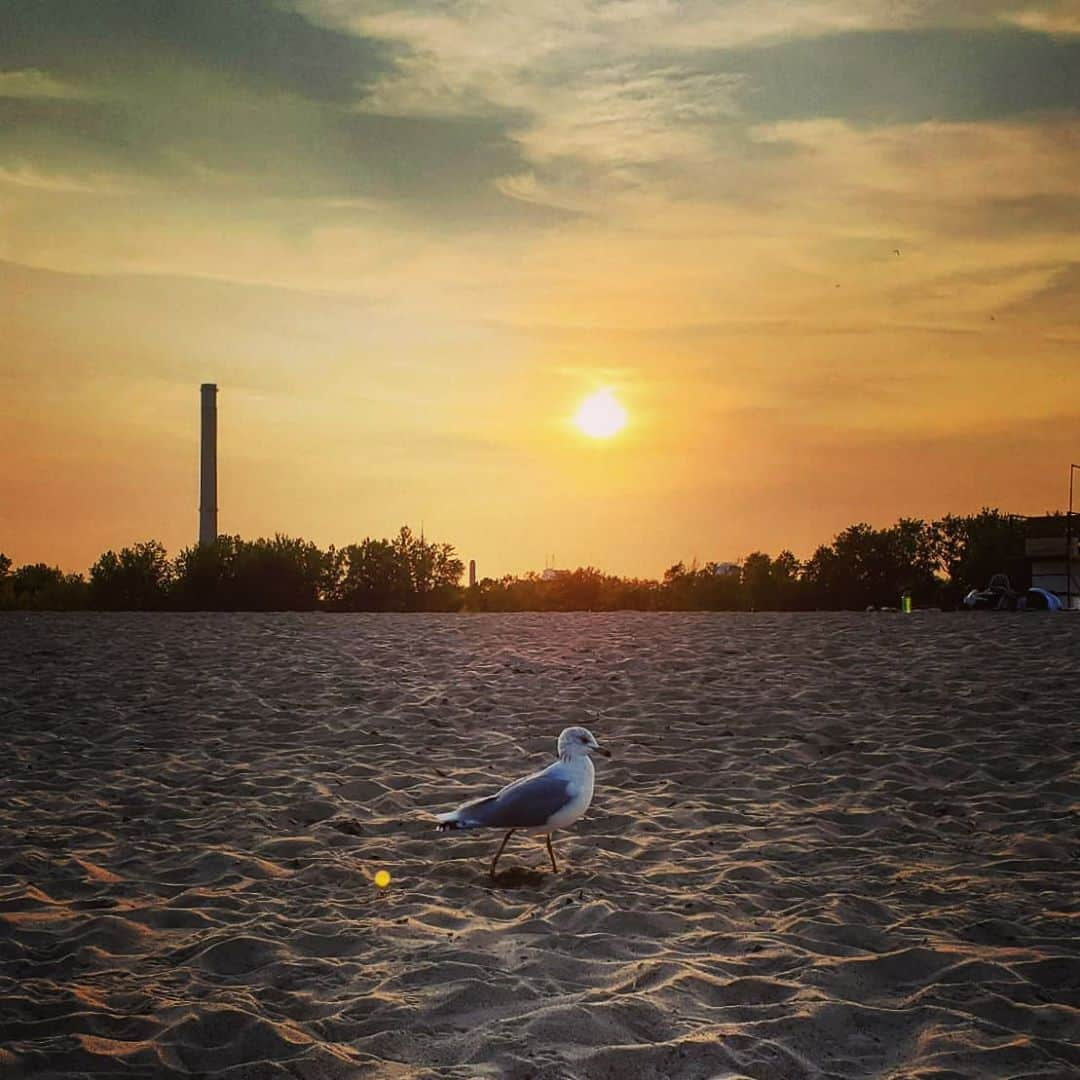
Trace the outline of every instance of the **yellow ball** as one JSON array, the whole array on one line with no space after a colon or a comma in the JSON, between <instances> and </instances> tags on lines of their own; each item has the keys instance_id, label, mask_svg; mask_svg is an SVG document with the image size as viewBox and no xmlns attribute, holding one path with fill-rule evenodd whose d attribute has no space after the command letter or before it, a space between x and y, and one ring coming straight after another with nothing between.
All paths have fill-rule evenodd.
<instances>
[{"instance_id":1,"label":"yellow ball","mask_svg":"<svg viewBox=\"0 0 1080 1080\"><path fill-rule=\"evenodd\" d=\"M390 873L385 870L379 870L374 876L374 882L377 887L384 888L390 884L391 878Z\"/></svg>"}]
</instances>

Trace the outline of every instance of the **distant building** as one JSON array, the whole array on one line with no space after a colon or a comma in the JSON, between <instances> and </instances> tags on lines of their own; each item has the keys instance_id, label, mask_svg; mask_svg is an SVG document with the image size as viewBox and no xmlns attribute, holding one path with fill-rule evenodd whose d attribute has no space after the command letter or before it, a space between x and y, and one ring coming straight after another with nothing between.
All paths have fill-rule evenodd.
<instances>
[{"instance_id":1,"label":"distant building","mask_svg":"<svg viewBox=\"0 0 1080 1080\"><path fill-rule=\"evenodd\" d=\"M714 574L719 576L733 574L737 574L741 572L741 568L740 564L733 562L721 562L713 564L713 570Z\"/></svg>"},{"instance_id":2,"label":"distant building","mask_svg":"<svg viewBox=\"0 0 1080 1080\"><path fill-rule=\"evenodd\" d=\"M1071 590L1069 584L1070 556L1067 544L1068 522L1064 515L1027 518L1027 537L1025 543L1025 554L1030 573L1030 585L1056 594L1064 604L1068 602L1070 594L1072 607L1080 610L1080 552L1078 542L1080 527L1080 516L1074 516L1072 522L1071 553Z\"/></svg>"},{"instance_id":3,"label":"distant building","mask_svg":"<svg viewBox=\"0 0 1080 1080\"><path fill-rule=\"evenodd\" d=\"M569 576L571 571L564 569L545 568L542 572L541 577L541 581L552 581L561 579Z\"/></svg>"}]
</instances>

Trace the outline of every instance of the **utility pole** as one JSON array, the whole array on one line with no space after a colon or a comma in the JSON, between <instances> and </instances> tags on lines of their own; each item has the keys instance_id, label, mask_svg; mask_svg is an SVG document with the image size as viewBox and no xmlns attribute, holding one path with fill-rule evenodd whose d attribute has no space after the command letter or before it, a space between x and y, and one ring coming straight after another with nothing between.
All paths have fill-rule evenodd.
<instances>
[{"instance_id":1,"label":"utility pole","mask_svg":"<svg viewBox=\"0 0 1080 1080\"><path fill-rule=\"evenodd\" d=\"M1069 484L1069 498L1066 525L1066 609L1072 610L1072 543L1073 487L1075 470L1080 469L1080 465L1070 463Z\"/></svg>"}]
</instances>

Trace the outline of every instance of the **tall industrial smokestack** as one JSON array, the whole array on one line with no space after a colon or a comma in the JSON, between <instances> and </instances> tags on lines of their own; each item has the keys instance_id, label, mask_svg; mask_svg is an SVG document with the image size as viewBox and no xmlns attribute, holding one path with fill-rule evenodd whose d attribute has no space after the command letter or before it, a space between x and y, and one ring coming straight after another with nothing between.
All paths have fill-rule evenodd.
<instances>
[{"instance_id":1,"label":"tall industrial smokestack","mask_svg":"<svg viewBox=\"0 0 1080 1080\"><path fill-rule=\"evenodd\" d=\"M201 385L201 472L199 542L200 546L212 544L218 536L217 502L217 415L216 402L217 384L206 383Z\"/></svg>"}]
</instances>

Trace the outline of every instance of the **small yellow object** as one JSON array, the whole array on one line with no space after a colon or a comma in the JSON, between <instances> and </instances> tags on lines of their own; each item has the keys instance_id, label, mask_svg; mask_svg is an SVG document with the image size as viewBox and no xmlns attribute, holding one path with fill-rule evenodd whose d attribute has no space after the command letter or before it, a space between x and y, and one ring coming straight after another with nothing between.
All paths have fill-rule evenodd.
<instances>
[{"instance_id":1,"label":"small yellow object","mask_svg":"<svg viewBox=\"0 0 1080 1080\"><path fill-rule=\"evenodd\" d=\"M390 884L391 878L390 873L385 870L379 870L374 876L374 882L377 887L384 888Z\"/></svg>"}]
</instances>

